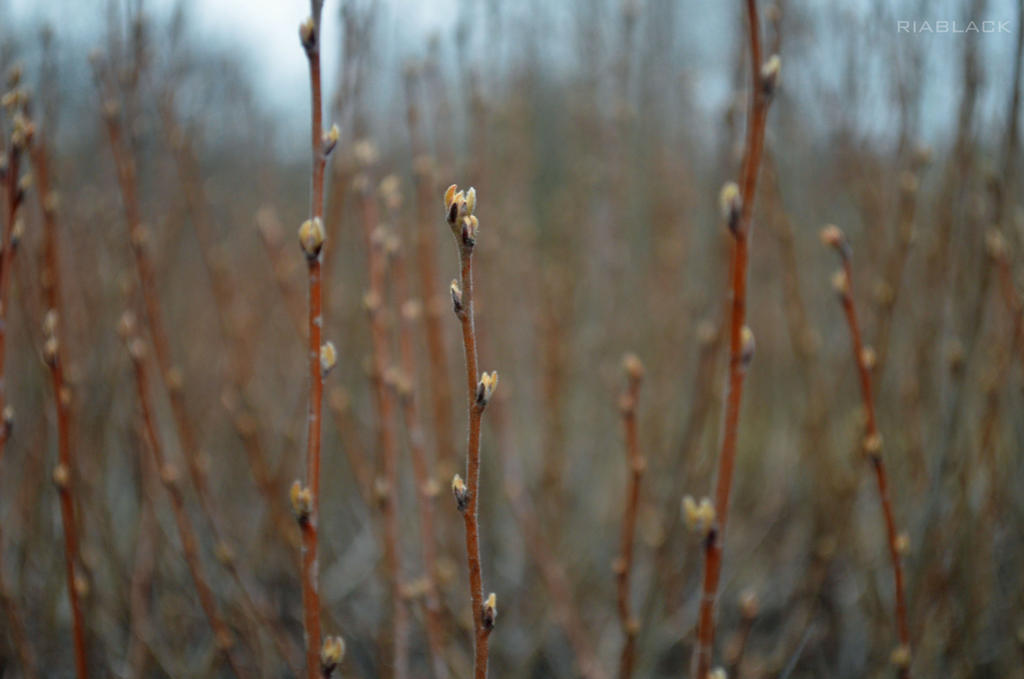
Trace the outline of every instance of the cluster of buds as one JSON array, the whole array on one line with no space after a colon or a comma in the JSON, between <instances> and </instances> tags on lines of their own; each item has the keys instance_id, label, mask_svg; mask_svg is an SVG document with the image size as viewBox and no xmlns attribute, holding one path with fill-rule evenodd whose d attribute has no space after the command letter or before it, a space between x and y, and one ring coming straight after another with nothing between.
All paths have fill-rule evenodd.
<instances>
[{"instance_id":1,"label":"cluster of buds","mask_svg":"<svg viewBox=\"0 0 1024 679\"><path fill-rule=\"evenodd\" d=\"M686 495L682 501L682 511L685 523L688 529L692 531L704 534L711 530L716 518L716 510L708 497L702 498L698 504L691 495Z\"/></svg>"},{"instance_id":2,"label":"cluster of buds","mask_svg":"<svg viewBox=\"0 0 1024 679\"><path fill-rule=\"evenodd\" d=\"M762 89L766 97L771 98L773 96L778 86L781 70L781 60L778 54L773 54L762 64L760 73Z\"/></svg>"},{"instance_id":3,"label":"cluster of buds","mask_svg":"<svg viewBox=\"0 0 1024 679\"><path fill-rule=\"evenodd\" d=\"M457 508L460 512L464 512L468 506L469 498L469 491L463 479L459 474L455 474L452 480L452 492L455 499Z\"/></svg>"},{"instance_id":4,"label":"cluster of buds","mask_svg":"<svg viewBox=\"0 0 1024 679\"><path fill-rule=\"evenodd\" d=\"M319 358L322 377L326 377L337 363L337 353L333 342L328 341L321 345L319 353Z\"/></svg>"},{"instance_id":5,"label":"cluster of buds","mask_svg":"<svg viewBox=\"0 0 1024 679\"><path fill-rule=\"evenodd\" d=\"M304 523L309 520L313 510L313 496L310 488L302 485L297 479L291 486L289 495L293 512L296 518L300 523Z\"/></svg>"},{"instance_id":6,"label":"cluster of buds","mask_svg":"<svg viewBox=\"0 0 1024 679\"><path fill-rule=\"evenodd\" d=\"M489 631L493 629L495 624L497 615L496 594L492 591L483 604L482 609L482 623L485 630Z\"/></svg>"},{"instance_id":7,"label":"cluster of buds","mask_svg":"<svg viewBox=\"0 0 1024 679\"><path fill-rule=\"evenodd\" d=\"M326 238L326 234L322 219L319 216L303 222L298 229L298 233L300 244L308 260L314 260L318 257L320 253Z\"/></svg>"},{"instance_id":8,"label":"cluster of buds","mask_svg":"<svg viewBox=\"0 0 1024 679\"><path fill-rule=\"evenodd\" d=\"M325 677L329 677L340 662L344 656L346 648L345 642L341 636L326 636L323 641L320 654L321 673Z\"/></svg>"},{"instance_id":9,"label":"cluster of buds","mask_svg":"<svg viewBox=\"0 0 1024 679\"><path fill-rule=\"evenodd\" d=\"M476 403L478 407L482 408L486 406L492 397L498 385L499 376L496 370L490 373L484 372L481 377L477 387L476 396Z\"/></svg>"},{"instance_id":10,"label":"cluster of buds","mask_svg":"<svg viewBox=\"0 0 1024 679\"><path fill-rule=\"evenodd\" d=\"M479 224L475 215L476 191L472 187L465 191L459 190L453 183L446 191L444 196L446 215L446 220L451 228L453 233L460 241L463 246L469 248L475 245Z\"/></svg>"}]
</instances>

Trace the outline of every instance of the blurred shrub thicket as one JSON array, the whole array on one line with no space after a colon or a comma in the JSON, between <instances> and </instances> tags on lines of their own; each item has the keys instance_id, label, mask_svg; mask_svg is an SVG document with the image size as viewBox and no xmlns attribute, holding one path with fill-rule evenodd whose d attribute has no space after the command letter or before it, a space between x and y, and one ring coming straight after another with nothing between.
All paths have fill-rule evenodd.
<instances>
[{"instance_id":1,"label":"blurred shrub thicket","mask_svg":"<svg viewBox=\"0 0 1024 679\"><path fill-rule=\"evenodd\" d=\"M631 350L647 367L638 403L639 446L645 458L632 583L640 678L687 674L700 592L701 549L678 515L682 495L706 496L714 480L727 354L723 344L730 240L716 208L718 187L736 177L744 137L749 79L742 4L631 0L457 3L436 35L404 22L400 3L328 2L324 21L339 22L341 42L323 45L324 60L339 64L324 116L342 130L328 169L325 334L339 348L339 364L327 381L320 567L326 631L344 635L348 650L340 676L390 677L391 591L383 566L372 380L370 327L364 305L368 247L398 248L416 303L414 391L434 479L442 490L464 462L461 340L447 294L459 263L444 221L442 192L450 183L477 187L480 230L475 267L481 370L500 370L501 386L484 422L481 517L486 586L498 594L501 615L491 640L492 676L528 677L613 675L621 643L613 574L628 474L617 401L625 385L621 356ZM718 615L718 663L745 677L887 676L895 638L887 545L869 466L860 453L862 410L846 326L828 279L835 262L816 237L825 222L842 225L854 249L854 294L875 362L873 377L895 517L910 539L905 561L915 675L1024 677L1024 338L1020 297L1024 239L1020 162L1021 3L844 3L760 2L767 53L782 55L781 86L771 110L754 220L748 322L758 339L740 422L738 461ZM81 583L91 666L95 676L224 676L184 558L170 505L149 465L128 353L116 333L121 312L141 302L104 114L123 125L175 371L197 439L197 465L211 487L208 509L199 501L165 389L153 387L159 433L199 535L199 556L239 649L262 676L292 676L302 639L296 537L286 489L302 472L306 396L303 259L293 233L308 212L308 143L261 94L247 56L196 34L185 9L149 14L140 3L96 3L102 34L84 36L69 25L0 24L0 67L21 64L37 141L50 155L61 255L61 336L70 390ZM43 210L28 184L7 309L4 387L15 417L0 459L0 676L26 677L25 649L43 676L72 676L60 506L51 479L57 460L53 397L44 360ZM462 522L447 492L439 493L435 511L446 662L453 676L467 676L472 662ZM394 417L402 461L397 485L403 588L411 613L412 677L429 677L418 510L405 423ZM1007 20L1011 34L898 33L897 19ZM382 311L396 366L402 304L389 278ZM308 82L280 95L301 121L308 113ZM760 610L739 653L751 593ZM426 330L435 317L443 343L432 353ZM10 106L1 113L6 151L14 122ZM217 542L208 513L231 545Z\"/></svg>"}]
</instances>

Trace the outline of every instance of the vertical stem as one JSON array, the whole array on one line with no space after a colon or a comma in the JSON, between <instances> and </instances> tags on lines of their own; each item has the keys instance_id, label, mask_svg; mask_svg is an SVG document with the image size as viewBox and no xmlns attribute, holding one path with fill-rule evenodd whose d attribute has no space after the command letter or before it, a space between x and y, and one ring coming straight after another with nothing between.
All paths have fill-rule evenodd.
<instances>
[{"instance_id":1,"label":"vertical stem","mask_svg":"<svg viewBox=\"0 0 1024 679\"><path fill-rule=\"evenodd\" d=\"M245 676L232 652L233 638L218 609L213 592L205 576L198 552L198 543L195 531L184 505L183 495L176 469L166 461L158 436L149 394L150 390L148 375L145 364L145 352L142 340L136 338L130 340L130 351L135 371L138 402L141 407L145 436L163 484L170 498L185 560L200 600L200 604L214 635L214 643L218 652L234 674L239 677Z\"/></svg>"},{"instance_id":2,"label":"vertical stem","mask_svg":"<svg viewBox=\"0 0 1024 679\"><path fill-rule=\"evenodd\" d=\"M640 484L647 463L640 452L637 437L636 408L639 389L642 377L639 361L630 354L627 358L628 385L619 402L625 435L626 459L629 475L628 488L621 534L620 553L615 565L617 585L617 608L625 639L620 657L619 672L620 679L628 679L632 676L636 652L636 640L639 622L632 616L630 602L630 579L633 561L633 547L639 502Z\"/></svg>"},{"instance_id":3,"label":"vertical stem","mask_svg":"<svg viewBox=\"0 0 1024 679\"><path fill-rule=\"evenodd\" d=\"M726 528L737 441L739 414L746 371L742 354L742 330L745 323L748 252L748 243L769 98L761 73L762 61L758 16L755 0L746 0L752 73L751 114L748 121L746 146L741 174L741 191L742 205L738 223L733 231L733 251L731 263L731 304L729 334L730 358L723 432L714 502L718 522L707 534L704 545L705 557L704 577L698 624L698 640L695 652L696 679L705 679L710 669L714 637L714 612L722 561L722 539Z\"/></svg>"},{"instance_id":4,"label":"vertical stem","mask_svg":"<svg viewBox=\"0 0 1024 679\"><path fill-rule=\"evenodd\" d=\"M408 439L419 502L419 516L424 568L426 577L425 612L427 637L435 679L445 679L449 676L444 658L444 633L438 589L436 557L437 546L434 522L434 502L436 495L437 484L431 473L430 462L426 451L423 431L420 425L415 394L416 363L414 349L413 324L417 316L413 300L408 295L408 284L404 259L398 254L394 264L394 278L399 300L404 299L400 332L400 347L403 382L399 386L400 399Z\"/></svg>"},{"instance_id":5,"label":"vertical stem","mask_svg":"<svg viewBox=\"0 0 1024 679\"><path fill-rule=\"evenodd\" d=\"M881 455L880 436L878 432L869 365L865 360L861 333L853 302L852 287L852 268L849 256L843 256L845 286L841 294L841 301L850 331L855 364L858 370L862 398L866 416L865 435L865 451L868 455L874 472L885 523L889 550L892 563L895 594L895 617L900 644L909 654L910 638L906 610L904 581L896 528L889 495L886 469ZM909 679L909 657L906 664L899 664L899 676L903 679Z\"/></svg>"},{"instance_id":6,"label":"vertical stem","mask_svg":"<svg viewBox=\"0 0 1024 679\"><path fill-rule=\"evenodd\" d=\"M318 527L320 495L321 416L322 411L323 377L319 360L321 343L322 311L321 251L319 246L314 253L307 252L308 278L308 309L307 326L309 393L307 418L306 483L312 494L312 504L309 516L300 521L302 537L302 559L301 572L306 650L306 674L309 679L316 679L321 675L319 658L321 631L318 562ZM322 0L311 0L311 32L302 38L309 67L311 94L311 132L312 176L310 198L310 219L315 222L323 218L323 186L326 155L323 141L320 60L320 37Z\"/></svg>"}]
</instances>

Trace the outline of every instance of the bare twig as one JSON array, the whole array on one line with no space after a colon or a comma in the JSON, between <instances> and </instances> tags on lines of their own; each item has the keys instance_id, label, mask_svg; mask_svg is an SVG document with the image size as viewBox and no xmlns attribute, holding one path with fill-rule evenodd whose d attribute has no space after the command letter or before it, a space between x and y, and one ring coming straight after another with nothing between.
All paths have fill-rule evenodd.
<instances>
[{"instance_id":1,"label":"bare twig","mask_svg":"<svg viewBox=\"0 0 1024 679\"><path fill-rule=\"evenodd\" d=\"M906 550L907 536L897 534L889 495L887 474L881 453L882 441L877 426L870 371L874 364L874 352L863 345L853 300L852 283L851 249L843 233L836 226L827 226L822 231L822 241L837 250L842 260L842 269L836 273L833 283L842 304L850 332L855 363L857 367L866 420L863 450L874 470L884 517L893 571L895 595L895 618L900 645L893 651L892 661L898 667L900 679L908 679L910 675L911 647L905 600L901 554Z\"/></svg>"},{"instance_id":2,"label":"bare twig","mask_svg":"<svg viewBox=\"0 0 1024 679\"><path fill-rule=\"evenodd\" d=\"M474 679L486 679L488 664L488 642L497 614L495 593L484 600L482 571L480 555L478 514L480 465L480 434L482 415L497 385L498 377L496 372L479 375L473 301L472 257L478 232L478 221L475 215L476 192L472 187L466 192L458 191L456 186L452 184L445 193L446 217L457 243L461 266L461 281L452 281L451 292L454 311L461 324L466 368L468 426L466 482L458 474L454 477L452 486L457 506L464 518L470 591L474 624Z\"/></svg>"},{"instance_id":3,"label":"bare twig","mask_svg":"<svg viewBox=\"0 0 1024 679\"><path fill-rule=\"evenodd\" d=\"M633 547L639 503L640 483L646 467L645 457L640 453L637 437L636 411L639 389L643 375L643 367L639 359L633 354L627 354L623 364L627 375L627 386L620 399L619 405L625 434L626 460L629 473L628 490L624 511L619 554L614 567L617 584L617 602L618 614L625 638L620 657L619 670L619 679L627 679L632 676L636 653L636 639L640 622L631 614L630 595L630 579L633 561Z\"/></svg>"}]
</instances>

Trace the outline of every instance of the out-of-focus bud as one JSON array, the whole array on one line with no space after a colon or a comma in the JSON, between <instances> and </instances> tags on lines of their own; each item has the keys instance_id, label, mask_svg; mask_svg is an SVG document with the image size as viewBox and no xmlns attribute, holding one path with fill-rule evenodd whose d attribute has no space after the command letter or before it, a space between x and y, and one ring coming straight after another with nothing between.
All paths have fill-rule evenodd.
<instances>
[{"instance_id":1,"label":"out-of-focus bud","mask_svg":"<svg viewBox=\"0 0 1024 679\"><path fill-rule=\"evenodd\" d=\"M882 435L875 433L865 436L865 437L862 443L862 447L865 454L870 457L876 457L880 454L882 447Z\"/></svg>"},{"instance_id":2,"label":"out-of-focus bud","mask_svg":"<svg viewBox=\"0 0 1024 679\"><path fill-rule=\"evenodd\" d=\"M899 668L905 668L910 665L911 657L911 650L909 646L905 644L901 644L894 649L891 654L890 659L893 665Z\"/></svg>"},{"instance_id":3,"label":"out-of-focus bud","mask_svg":"<svg viewBox=\"0 0 1024 679\"><path fill-rule=\"evenodd\" d=\"M309 52L316 47L316 27L312 17L308 17L299 25L299 31L300 41L304 49Z\"/></svg>"},{"instance_id":4,"label":"out-of-focus bud","mask_svg":"<svg viewBox=\"0 0 1024 679\"><path fill-rule=\"evenodd\" d=\"M331 128L323 134L322 141L322 152L324 156L330 155L335 148L340 137L340 130L336 124L332 124Z\"/></svg>"},{"instance_id":5,"label":"out-of-focus bud","mask_svg":"<svg viewBox=\"0 0 1024 679\"><path fill-rule=\"evenodd\" d=\"M904 556L909 552L910 544L910 538L907 532L903 531L896 536L894 547L895 547L897 553Z\"/></svg>"},{"instance_id":6,"label":"out-of-focus bud","mask_svg":"<svg viewBox=\"0 0 1024 679\"><path fill-rule=\"evenodd\" d=\"M985 240L987 252L992 259L999 261L1005 256L1006 248L1006 243L1001 233L995 229L990 229L986 234Z\"/></svg>"},{"instance_id":7,"label":"out-of-focus bud","mask_svg":"<svg viewBox=\"0 0 1024 679\"><path fill-rule=\"evenodd\" d=\"M319 355L322 376L326 377L336 364L337 360L337 353L333 342L328 341L321 345Z\"/></svg>"},{"instance_id":8,"label":"out-of-focus bud","mask_svg":"<svg viewBox=\"0 0 1024 679\"><path fill-rule=\"evenodd\" d=\"M766 96L771 97L775 92L778 86L781 70L781 60L778 54L772 54L762 66L760 71L762 88Z\"/></svg>"},{"instance_id":9,"label":"out-of-focus bud","mask_svg":"<svg viewBox=\"0 0 1024 679\"><path fill-rule=\"evenodd\" d=\"M324 638L320 654L321 671L325 676L329 676L341 661L344 656L346 648L345 643L341 636L328 636Z\"/></svg>"},{"instance_id":10,"label":"out-of-focus bud","mask_svg":"<svg viewBox=\"0 0 1024 679\"><path fill-rule=\"evenodd\" d=\"M861 363L864 368L869 371L873 370L877 363L877 355L873 347L869 346L863 346L860 357Z\"/></svg>"},{"instance_id":11,"label":"out-of-focus bud","mask_svg":"<svg viewBox=\"0 0 1024 679\"><path fill-rule=\"evenodd\" d=\"M749 588L740 593L739 602L741 615L746 619L751 620L758 615L760 603L757 593Z\"/></svg>"},{"instance_id":12,"label":"out-of-focus bud","mask_svg":"<svg viewBox=\"0 0 1024 679\"><path fill-rule=\"evenodd\" d=\"M834 272L831 278L831 283L835 292L842 297L845 297L849 295L849 280L845 270L839 269Z\"/></svg>"},{"instance_id":13,"label":"out-of-focus bud","mask_svg":"<svg viewBox=\"0 0 1024 679\"><path fill-rule=\"evenodd\" d=\"M724 668L720 667L716 667L708 673L708 679L727 679L727 674Z\"/></svg>"},{"instance_id":14,"label":"out-of-focus bud","mask_svg":"<svg viewBox=\"0 0 1024 679\"><path fill-rule=\"evenodd\" d=\"M714 507L708 497L702 498L698 505L692 496L688 495L682 499L682 511L685 524L689 530L703 534L708 532L713 525L716 517L716 513Z\"/></svg>"},{"instance_id":15,"label":"out-of-focus bud","mask_svg":"<svg viewBox=\"0 0 1024 679\"><path fill-rule=\"evenodd\" d=\"M319 255L325 240L326 234L323 223L321 218L317 217L305 221L299 226L298 234L301 246L308 260L316 259Z\"/></svg>"},{"instance_id":16,"label":"out-of-focus bud","mask_svg":"<svg viewBox=\"0 0 1024 679\"><path fill-rule=\"evenodd\" d=\"M644 375L644 367L640 359L634 353L627 353L623 359L623 369L630 380L634 381L638 381L642 379Z\"/></svg>"},{"instance_id":17,"label":"out-of-focus bud","mask_svg":"<svg viewBox=\"0 0 1024 679\"><path fill-rule=\"evenodd\" d=\"M70 470L67 465L61 463L54 468L52 477L55 485L61 491L66 490L70 482Z\"/></svg>"},{"instance_id":18,"label":"out-of-focus bud","mask_svg":"<svg viewBox=\"0 0 1024 679\"><path fill-rule=\"evenodd\" d=\"M305 487L297 480L292 483L289 494L293 512L297 520L301 523L307 522L312 512L313 502L312 491L307 487Z\"/></svg>"},{"instance_id":19,"label":"out-of-focus bud","mask_svg":"<svg viewBox=\"0 0 1024 679\"><path fill-rule=\"evenodd\" d=\"M742 197L738 185L734 182L729 181L722 188L719 195L719 200L722 217L726 222L731 233L735 234L739 231L742 208Z\"/></svg>"},{"instance_id":20,"label":"out-of-focus bud","mask_svg":"<svg viewBox=\"0 0 1024 679\"><path fill-rule=\"evenodd\" d=\"M754 356L756 345L754 334L748 326L744 326L741 330L741 344L740 361L743 366L748 366L751 362Z\"/></svg>"}]
</instances>

